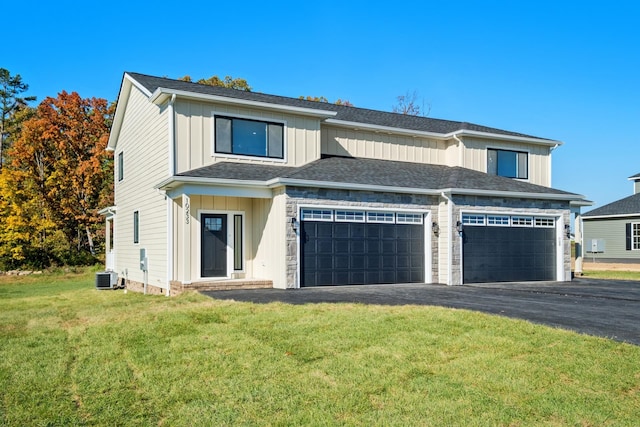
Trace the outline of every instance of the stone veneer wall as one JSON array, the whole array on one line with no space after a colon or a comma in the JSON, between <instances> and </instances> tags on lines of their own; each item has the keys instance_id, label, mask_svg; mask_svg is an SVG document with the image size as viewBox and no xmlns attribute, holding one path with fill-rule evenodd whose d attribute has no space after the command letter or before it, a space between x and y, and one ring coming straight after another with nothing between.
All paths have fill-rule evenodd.
<instances>
[{"instance_id":1,"label":"stone veneer wall","mask_svg":"<svg viewBox=\"0 0 640 427\"><path fill-rule=\"evenodd\" d=\"M435 222L437 215L439 197L433 196L350 190L309 188L303 187L287 187L286 218L288 223L293 216L299 221L298 212L298 204L311 205L334 206L341 206L353 208L378 208L392 210L417 209L431 212L431 217ZM289 224L287 228L286 244L287 268L287 288L293 288L297 286L298 260L297 233ZM438 283L438 253L437 240L430 234L431 248L432 282ZM425 224L427 234L431 233L430 224Z\"/></svg>"},{"instance_id":2,"label":"stone veneer wall","mask_svg":"<svg viewBox=\"0 0 640 427\"><path fill-rule=\"evenodd\" d=\"M461 218L461 211L498 212L511 212L531 215L560 216L563 218L564 224L570 224L570 202L497 197L461 196L454 196L453 223ZM456 232L452 240L453 258L453 284L462 284L461 241L461 237ZM569 272L569 281L571 270L571 243L569 237L563 236L563 258L565 273Z\"/></svg>"}]
</instances>

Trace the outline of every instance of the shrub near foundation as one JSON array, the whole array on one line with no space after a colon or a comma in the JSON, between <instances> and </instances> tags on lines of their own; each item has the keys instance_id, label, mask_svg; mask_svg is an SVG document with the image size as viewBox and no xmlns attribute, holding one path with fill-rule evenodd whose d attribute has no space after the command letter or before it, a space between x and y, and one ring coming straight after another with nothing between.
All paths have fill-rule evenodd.
<instances>
[{"instance_id":1,"label":"shrub near foundation","mask_svg":"<svg viewBox=\"0 0 640 427\"><path fill-rule=\"evenodd\" d=\"M119 291L95 291L92 273L66 274L0 278L0 413L3 425L444 425L635 425L640 407L640 347L469 311L417 306L391 307L354 304L261 305L214 300L191 292L172 298Z\"/></svg>"}]
</instances>

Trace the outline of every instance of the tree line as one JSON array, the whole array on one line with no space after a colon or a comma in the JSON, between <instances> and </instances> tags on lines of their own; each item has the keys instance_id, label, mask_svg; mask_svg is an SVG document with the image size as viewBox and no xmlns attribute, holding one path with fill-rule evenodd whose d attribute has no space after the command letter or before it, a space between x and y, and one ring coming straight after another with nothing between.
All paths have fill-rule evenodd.
<instances>
[{"instance_id":1,"label":"tree line","mask_svg":"<svg viewBox=\"0 0 640 427\"><path fill-rule=\"evenodd\" d=\"M61 91L56 97L47 97L34 107L35 96L26 96L29 87L19 74L13 75L6 69L0 67L0 270L30 267L41 268L57 265L84 265L96 263L104 253L105 235L104 219L97 211L113 204L113 153L106 150L110 129L115 111L115 103L101 98L83 98L76 92ZM214 76L197 83L249 91L253 90L244 79L227 76L223 79ZM414 92L413 96L398 96L394 112L419 115ZM299 97L320 102L329 102L325 97ZM352 106L349 101L337 100L336 104ZM179 80L192 81L188 75Z\"/></svg>"}]
</instances>

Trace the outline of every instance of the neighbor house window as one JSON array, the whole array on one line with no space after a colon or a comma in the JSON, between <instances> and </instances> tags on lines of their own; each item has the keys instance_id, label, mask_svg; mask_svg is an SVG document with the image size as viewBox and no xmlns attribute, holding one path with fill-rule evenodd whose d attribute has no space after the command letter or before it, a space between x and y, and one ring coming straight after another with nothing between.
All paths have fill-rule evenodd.
<instances>
[{"instance_id":1,"label":"neighbor house window","mask_svg":"<svg viewBox=\"0 0 640 427\"><path fill-rule=\"evenodd\" d=\"M124 177L124 167L123 152L120 152L118 155L118 181L122 181Z\"/></svg>"},{"instance_id":2,"label":"neighbor house window","mask_svg":"<svg viewBox=\"0 0 640 427\"><path fill-rule=\"evenodd\" d=\"M488 149L487 152L487 173L504 177L524 179L528 179L528 153L522 152L504 150Z\"/></svg>"},{"instance_id":3,"label":"neighbor house window","mask_svg":"<svg viewBox=\"0 0 640 427\"><path fill-rule=\"evenodd\" d=\"M226 117L215 116L215 152L219 153L251 156L283 159L284 147L284 125L280 123L265 122L261 121Z\"/></svg>"},{"instance_id":4,"label":"neighbor house window","mask_svg":"<svg viewBox=\"0 0 640 427\"><path fill-rule=\"evenodd\" d=\"M632 246L633 250L640 250L640 223L632 223Z\"/></svg>"},{"instance_id":5,"label":"neighbor house window","mask_svg":"<svg viewBox=\"0 0 640 427\"><path fill-rule=\"evenodd\" d=\"M134 243L139 243L139 211L135 211L133 215L134 215L133 220L133 235Z\"/></svg>"}]
</instances>

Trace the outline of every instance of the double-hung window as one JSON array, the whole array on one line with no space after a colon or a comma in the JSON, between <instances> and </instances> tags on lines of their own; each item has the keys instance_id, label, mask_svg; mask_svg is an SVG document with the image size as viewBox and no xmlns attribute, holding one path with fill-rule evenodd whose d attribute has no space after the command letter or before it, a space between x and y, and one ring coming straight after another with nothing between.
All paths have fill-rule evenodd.
<instances>
[{"instance_id":1,"label":"double-hung window","mask_svg":"<svg viewBox=\"0 0 640 427\"><path fill-rule=\"evenodd\" d=\"M487 173L490 174L511 178L528 179L528 153L515 151L491 149L487 149Z\"/></svg>"},{"instance_id":2,"label":"double-hung window","mask_svg":"<svg viewBox=\"0 0 640 427\"><path fill-rule=\"evenodd\" d=\"M215 153L261 157L280 159L284 159L284 125L279 123L237 118L219 116L215 116Z\"/></svg>"}]
</instances>

